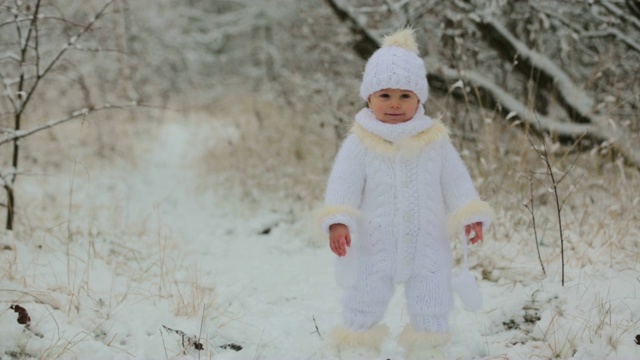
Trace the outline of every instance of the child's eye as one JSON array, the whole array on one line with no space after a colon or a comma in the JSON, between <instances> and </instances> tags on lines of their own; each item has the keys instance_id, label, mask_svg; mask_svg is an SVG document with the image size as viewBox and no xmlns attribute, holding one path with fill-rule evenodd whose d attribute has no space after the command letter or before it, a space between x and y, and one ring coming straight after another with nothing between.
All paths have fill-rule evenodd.
<instances>
[{"instance_id":1,"label":"child's eye","mask_svg":"<svg viewBox=\"0 0 640 360\"><path fill-rule=\"evenodd\" d=\"M412 98L411 94L402 94L401 97L403 99L408 99Z\"/></svg>"},{"instance_id":2,"label":"child's eye","mask_svg":"<svg viewBox=\"0 0 640 360\"><path fill-rule=\"evenodd\" d=\"M386 98L385 99L390 97L390 95L386 93L382 93L378 95L382 98Z\"/></svg>"}]
</instances>

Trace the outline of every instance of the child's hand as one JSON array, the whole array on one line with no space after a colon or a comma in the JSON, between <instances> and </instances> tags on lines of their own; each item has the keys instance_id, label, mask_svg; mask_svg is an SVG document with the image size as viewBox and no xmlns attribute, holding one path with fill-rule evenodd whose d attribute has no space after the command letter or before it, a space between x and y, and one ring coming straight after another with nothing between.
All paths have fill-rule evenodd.
<instances>
[{"instance_id":1,"label":"child's hand","mask_svg":"<svg viewBox=\"0 0 640 360\"><path fill-rule=\"evenodd\" d=\"M334 224L330 226L330 245L331 249L337 256L341 257L346 255L347 251L347 247L350 247L351 243L351 238L349 230L347 226L343 224Z\"/></svg>"},{"instance_id":2,"label":"child's hand","mask_svg":"<svg viewBox=\"0 0 640 360\"><path fill-rule=\"evenodd\" d=\"M477 223L470 224L465 226L465 234L468 238L470 236L473 231L473 237L469 238L469 241L473 244L475 244L480 241L483 240L482 223L483 222L475 222Z\"/></svg>"}]
</instances>

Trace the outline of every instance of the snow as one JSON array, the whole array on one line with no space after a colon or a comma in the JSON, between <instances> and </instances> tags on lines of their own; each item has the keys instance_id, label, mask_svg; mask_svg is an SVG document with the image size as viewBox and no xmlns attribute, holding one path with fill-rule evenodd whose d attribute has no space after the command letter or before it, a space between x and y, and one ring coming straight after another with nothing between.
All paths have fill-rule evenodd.
<instances>
[{"instance_id":1,"label":"snow","mask_svg":"<svg viewBox=\"0 0 640 360\"><path fill-rule=\"evenodd\" d=\"M196 140L204 128L196 122L183 120L164 123L158 135L139 138L148 143L135 162L117 162L105 167L77 158L62 175L19 178L20 199L33 210L44 199L56 196L66 197L66 207L45 211L66 213L67 222L53 223L46 215L20 214L28 219L31 232L0 232L0 300L4 305L0 315L0 358L95 359L332 359L323 343L332 327L340 323L340 292L335 283L334 257L327 247L315 245L309 219L304 213L294 220L278 211L278 206L263 207L221 200L220 192L196 190L192 160L199 149ZM640 298L638 293L637 262L629 263L616 249L637 247L637 225L631 224L626 236L612 244L615 233L605 228L588 242L588 253L566 266L566 286L560 285L560 268L557 259L546 264L548 275L542 277L537 257L525 249L523 236L506 213L499 213L494 230L487 232L484 244L470 248L469 260L474 274L479 278L481 268L488 273L479 284L485 300L482 312L466 312L458 299L452 315L453 339L448 353L452 359L627 359L640 358L640 348L634 341L640 319ZM395 336L408 321L402 291L398 288L384 319ZM381 359L403 359L401 350L392 339L383 344ZM17 323L12 303L25 307L31 318L29 329ZM200 339L204 349L198 352L188 338ZM494 237L506 231L513 236L506 242ZM185 351L181 336L163 327L187 334ZM239 352L229 348L230 344L243 347Z\"/></svg>"}]
</instances>

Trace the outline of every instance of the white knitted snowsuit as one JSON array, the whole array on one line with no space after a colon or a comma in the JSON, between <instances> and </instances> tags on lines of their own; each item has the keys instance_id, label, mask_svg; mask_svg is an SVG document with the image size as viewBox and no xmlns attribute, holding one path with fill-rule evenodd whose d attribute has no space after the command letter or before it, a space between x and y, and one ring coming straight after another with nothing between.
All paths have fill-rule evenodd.
<instances>
[{"instance_id":1,"label":"white knitted snowsuit","mask_svg":"<svg viewBox=\"0 0 640 360\"><path fill-rule=\"evenodd\" d=\"M369 109L365 108L358 113L352 131L344 141L334 163L328 182L323 210L321 216L323 229L328 232L330 225L340 223L348 226L353 240L346 256L337 260L336 273L338 284L344 288L343 301L343 316L346 328L359 331L369 329L381 320L394 290L394 283L405 283L406 298L411 324L416 331L445 333L449 331L448 316L453 304L450 282L452 265L452 256L449 235L463 231L464 225L479 221L488 226L491 216L491 210L488 204L480 200L466 167L449 140L447 129L441 123L426 116L422 107L410 121L398 124L388 124L377 120Z\"/></svg>"}]
</instances>

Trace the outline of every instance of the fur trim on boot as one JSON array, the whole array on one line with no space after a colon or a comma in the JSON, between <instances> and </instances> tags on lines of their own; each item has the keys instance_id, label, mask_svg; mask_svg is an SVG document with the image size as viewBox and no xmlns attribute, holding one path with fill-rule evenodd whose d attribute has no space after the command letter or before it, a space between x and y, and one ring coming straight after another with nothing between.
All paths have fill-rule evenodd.
<instances>
[{"instance_id":1,"label":"fur trim on boot","mask_svg":"<svg viewBox=\"0 0 640 360\"><path fill-rule=\"evenodd\" d=\"M405 350L407 360L420 360L424 359L441 360L446 359L446 353L445 355L446 346L450 340L451 336L450 334L437 333L431 332L416 332L409 323L404 329L397 339L399 345L401 345Z\"/></svg>"},{"instance_id":2,"label":"fur trim on boot","mask_svg":"<svg viewBox=\"0 0 640 360\"><path fill-rule=\"evenodd\" d=\"M332 330L329 336L329 343L335 353L342 359L371 359L379 356L382 344L389 336L389 328L385 325L379 324L364 332L351 330L343 327L338 327Z\"/></svg>"}]
</instances>

